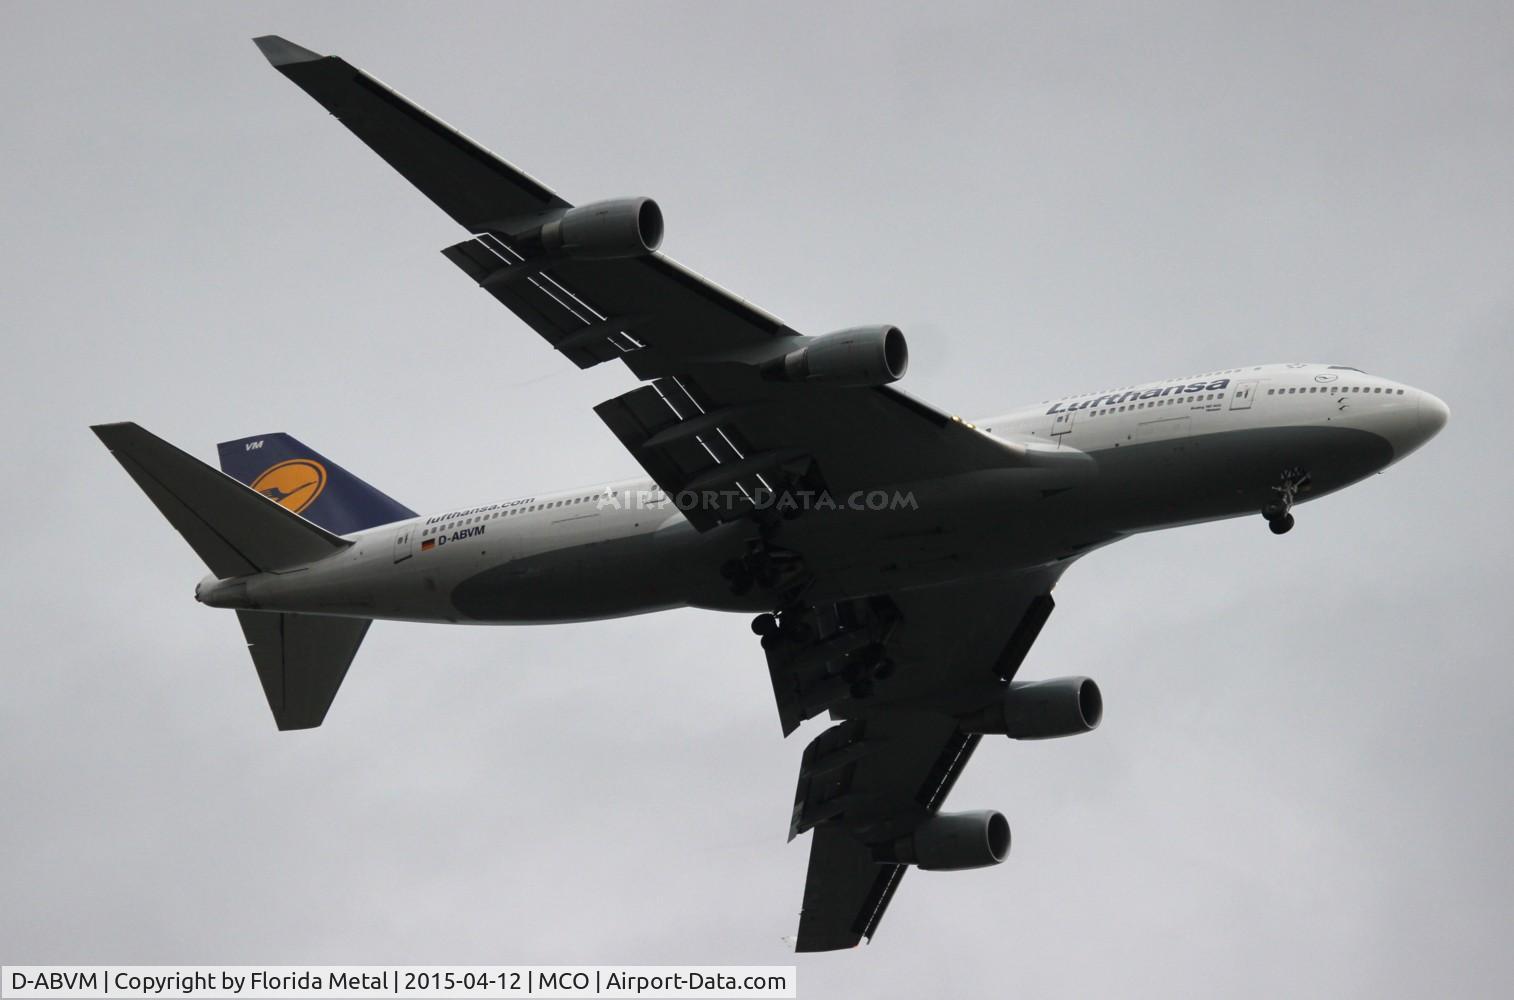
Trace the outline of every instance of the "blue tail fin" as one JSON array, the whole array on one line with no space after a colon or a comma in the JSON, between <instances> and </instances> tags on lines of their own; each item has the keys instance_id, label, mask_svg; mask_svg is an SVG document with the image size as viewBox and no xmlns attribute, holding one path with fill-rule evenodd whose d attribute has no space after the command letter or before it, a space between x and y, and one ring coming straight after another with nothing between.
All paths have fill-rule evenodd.
<instances>
[{"instance_id":1,"label":"blue tail fin","mask_svg":"<svg viewBox=\"0 0 1514 1000\"><path fill-rule=\"evenodd\" d=\"M339 535L418 516L412 511L287 434L276 433L219 443L217 447L222 471L326 530Z\"/></svg>"}]
</instances>

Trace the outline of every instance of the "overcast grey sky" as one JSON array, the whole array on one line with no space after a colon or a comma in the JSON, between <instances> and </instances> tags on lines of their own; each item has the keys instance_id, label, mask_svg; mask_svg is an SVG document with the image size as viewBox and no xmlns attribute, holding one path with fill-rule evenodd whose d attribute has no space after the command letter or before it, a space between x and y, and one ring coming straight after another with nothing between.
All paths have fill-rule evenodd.
<instances>
[{"instance_id":1,"label":"overcast grey sky","mask_svg":"<svg viewBox=\"0 0 1514 1000\"><path fill-rule=\"evenodd\" d=\"M0 758L0 957L5 962L788 963L809 844L784 842L798 755L819 724L782 741L760 651L741 618L693 611L569 627L474 629L378 623L323 729L276 733L233 616L192 602L199 563L87 430L91 422L131 419L209 460L216 440L287 429L418 510L636 474L637 467L590 410L632 383L616 365L579 373L443 259L455 225L265 62L248 39L270 31L363 67L576 201L647 193L664 206L668 253L808 332L886 320L911 334L909 390L956 412L980 416L1053 395L1210 368L1293 359L1348 363L1440 394L1454 411L1447 431L1399 467L1300 511L1296 531L1276 539L1257 517L1134 538L1075 566L1023 677L1088 672L1105 688L1106 722L1093 736L1038 744L986 741L952 796L956 808L998 807L1012 819L1015 853L994 871L909 874L871 947L799 959L801 995L1414 996L1501 992L1514 974L1511 755L1509 378L1514 328L1514 20L1507 5L984 5L48 5L6 3L0 41L0 160L8 539Z\"/></svg>"}]
</instances>

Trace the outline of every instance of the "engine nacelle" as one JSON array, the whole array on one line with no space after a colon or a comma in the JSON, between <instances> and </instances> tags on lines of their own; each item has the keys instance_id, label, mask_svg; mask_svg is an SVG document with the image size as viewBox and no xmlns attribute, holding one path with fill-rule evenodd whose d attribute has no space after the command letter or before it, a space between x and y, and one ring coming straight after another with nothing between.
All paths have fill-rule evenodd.
<instances>
[{"instance_id":1,"label":"engine nacelle","mask_svg":"<svg viewBox=\"0 0 1514 1000\"><path fill-rule=\"evenodd\" d=\"M1002 814L992 809L961 813L938 813L929 817L910 835L874 851L876 861L912 863L923 870L960 870L992 866L1004 861L1010 850L1011 837L1009 824Z\"/></svg>"},{"instance_id":2,"label":"engine nacelle","mask_svg":"<svg viewBox=\"0 0 1514 1000\"><path fill-rule=\"evenodd\" d=\"M908 362L908 347L902 331L890 325L849 329L809 339L804 345L765 365L763 371L765 376L776 380L796 382L815 382L848 387L871 387L895 382L906 373Z\"/></svg>"},{"instance_id":3,"label":"engine nacelle","mask_svg":"<svg viewBox=\"0 0 1514 1000\"><path fill-rule=\"evenodd\" d=\"M967 732L1005 735L1017 739L1042 739L1073 735L1092 731L1100 724L1103 709L1101 692L1094 681L1085 677L1068 677L1041 681L1011 683L1001 699L961 721Z\"/></svg>"},{"instance_id":4,"label":"engine nacelle","mask_svg":"<svg viewBox=\"0 0 1514 1000\"><path fill-rule=\"evenodd\" d=\"M600 202L568 209L527 235L538 240L547 255L583 259L613 259L640 256L652 253L660 244L664 230L662 213L656 202L650 198L638 197Z\"/></svg>"}]
</instances>

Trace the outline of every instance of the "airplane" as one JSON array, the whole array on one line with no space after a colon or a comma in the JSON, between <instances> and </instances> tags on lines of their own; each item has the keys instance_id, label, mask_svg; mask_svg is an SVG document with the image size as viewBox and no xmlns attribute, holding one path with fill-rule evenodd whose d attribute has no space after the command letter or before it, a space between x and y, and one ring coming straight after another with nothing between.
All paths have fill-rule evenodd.
<instances>
[{"instance_id":1,"label":"airplane","mask_svg":"<svg viewBox=\"0 0 1514 1000\"><path fill-rule=\"evenodd\" d=\"M1279 536L1293 528L1296 508L1383 470L1439 433L1450 411L1434 394L1347 366L1321 363L1252 364L1080 393L969 421L897 389L909 363L905 334L886 323L808 336L659 253L664 218L655 200L639 196L575 206L349 63L270 35L254 39L264 57L468 231L442 254L580 369L620 359L643 384L594 408L646 475L594 486L496 499L421 516L283 432L220 443L219 471L129 422L91 428L209 568L194 594L202 605L235 609L278 729L319 727L372 620L508 625L584 621L688 607L747 613L764 652L783 736L823 713L830 722L803 750L788 837L813 834L795 948L802 953L852 947L872 938L907 869L966 870L1002 863L1011 847L1008 822L997 810L946 812L941 807L984 735L1043 740L1093 731L1104 713L1099 686L1087 677L1022 680L1018 671L1054 607L1052 592L1065 570L1093 550L1145 531L1256 514Z\"/></svg>"}]
</instances>

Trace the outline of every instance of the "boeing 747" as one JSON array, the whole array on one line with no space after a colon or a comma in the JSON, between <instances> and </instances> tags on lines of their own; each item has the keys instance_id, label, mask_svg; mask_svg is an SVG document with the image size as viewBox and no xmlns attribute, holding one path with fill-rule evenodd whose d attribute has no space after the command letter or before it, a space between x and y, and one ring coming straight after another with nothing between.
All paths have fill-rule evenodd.
<instances>
[{"instance_id":1,"label":"boeing 747","mask_svg":"<svg viewBox=\"0 0 1514 1000\"><path fill-rule=\"evenodd\" d=\"M268 35L255 41L270 62L455 220L468 234L443 255L580 369L620 360L642 384L595 409L646 474L634 480L480 502L421 516L288 435L272 432L220 444L220 472L128 422L93 429L209 568L195 595L206 606L235 609L278 728L319 727L372 620L496 624L586 621L690 606L753 615L784 736L819 715L829 721L803 751L789 835L813 834L797 938L798 951L836 950L871 938L908 868L961 870L1002 863L1011 844L1007 820L997 811L943 812L943 803L985 734L1030 740L1087 733L1101 722L1100 688L1086 677L1025 680L1019 669L1051 611L1058 578L1091 551L1138 533L1230 517L1255 517L1279 536L1293 528L1296 508L1375 474L1421 446L1447 423L1448 407L1431 393L1341 364L1254 364L1118 386L966 420L894 388L909 365L905 334L888 324L808 336L659 253L664 218L655 201L641 196L576 206L346 62Z\"/></svg>"}]
</instances>

